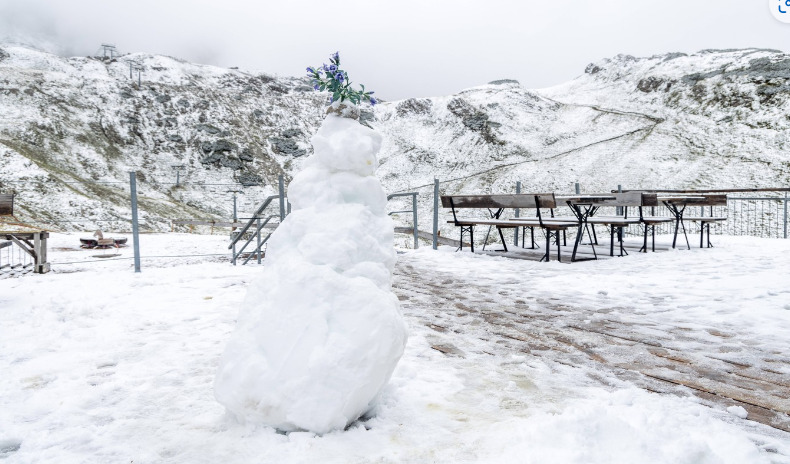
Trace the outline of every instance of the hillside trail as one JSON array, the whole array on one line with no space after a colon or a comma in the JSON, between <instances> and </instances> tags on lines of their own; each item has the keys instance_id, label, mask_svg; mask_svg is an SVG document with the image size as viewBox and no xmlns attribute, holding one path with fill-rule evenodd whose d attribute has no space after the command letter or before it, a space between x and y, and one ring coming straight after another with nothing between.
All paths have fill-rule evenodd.
<instances>
[{"instance_id":1,"label":"hillside trail","mask_svg":"<svg viewBox=\"0 0 790 464\"><path fill-rule=\"evenodd\" d=\"M775 433L787 440L790 427L790 383L785 373L790 370L790 357L764 341L739 332L737 327L721 325L675 324L661 309L659 300L655 311L622 305L623 299L614 299L615 306L606 307L584 295L568 299L568 292L558 291L563 297L553 298L551 289L532 289L527 274L521 282L508 273L500 276L462 274L449 269L428 268L421 260L400 259L395 272L394 289L411 324L417 323L429 328L432 333L429 342L433 348L449 357L485 358L484 362L493 365L513 354L536 358L550 366L570 366L579 373L575 377L608 388L631 385L656 393L698 398L702 403L719 410L732 406L743 406L750 420L773 428Z\"/></svg>"},{"instance_id":2,"label":"hillside trail","mask_svg":"<svg viewBox=\"0 0 790 464\"><path fill-rule=\"evenodd\" d=\"M536 159L530 159L497 165L483 170L466 175L449 179L443 179L441 183L446 183L463 181L486 175L500 170L526 164L544 162L548 160L555 160L582 150L627 138L642 133L649 133L657 126L666 120L649 114L605 108L595 105L568 103L561 102L541 95L541 97L551 102L561 105L589 108L604 114L612 114L620 116L632 117L636 117L648 120L649 122L643 126L617 135L578 146L556 153ZM413 186L406 190L391 192L394 193L400 193L417 189L430 187L434 184L425 184L423 185Z\"/></svg>"}]
</instances>

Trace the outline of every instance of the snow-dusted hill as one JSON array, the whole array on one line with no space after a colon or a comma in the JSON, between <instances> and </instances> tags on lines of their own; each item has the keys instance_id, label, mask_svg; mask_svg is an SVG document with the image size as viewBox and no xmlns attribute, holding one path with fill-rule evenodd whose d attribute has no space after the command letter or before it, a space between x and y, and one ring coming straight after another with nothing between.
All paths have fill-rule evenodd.
<instances>
[{"instance_id":1,"label":"snow-dusted hill","mask_svg":"<svg viewBox=\"0 0 790 464\"><path fill-rule=\"evenodd\" d=\"M510 80L470 89L450 97L398 102L386 106L380 114L382 130L389 136L387 151L394 166L383 165L384 179L403 186L430 182L434 172L442 179L467 177L468 189L482 189L494 183L494 189L511 189L517 179L528 188L569 190L577 180L588 191L615 188L618 183L630 188L746 187L787 185L790 178L790 156L786 152L788 145L790 57L778 52L759 50L705 51L692 55L672 54L646 58L620 56L589 65L582 76L563 85L535 91L526 90ZM416 173L407 177L397 175L404 170Z\"/></svg>"},{"instance_id":2,"label":"snow-dusted hill","mask_svg":"<svg viewBox=\"0 0 790 464\"><path fill-rule=\"evenodd\" d=\"M439 177L444 192L513 191L517 180L528 190L571 191L575 181L587 192L613 189L620 183L626 188L734 187L783 186L790 184L790 139L786 127L790 122L790 56L775 51L750 49L662 55L643 59L622 55L591 64L578 79L549 89L529 90L510 80L498 81L449 96L384 103L363 113L363 120L385 135L379 174L388 192L419 190L426 220L430 203L428 183ZM0 190L18 190L19 219L68 229L82 227L66 220L128 218L128 170L140 172L141 210L147 229L168 228L167 220L179 217L229 217L234 183L262 185L242 187L247 205L275 192L277 174L291 175L311 151L308 140L321 121L324 97L312 91L307 80L196 65L166 57L135 54L108 61L89 58L63 58L20 47L0 45ZM142 64L141 89L137 85L137 73L130 79L129 64L132 60ZM185 165L178 188L172 165Z\"/></svg>"},{"instance_id":3,"label":"snow-dusted hill","mask_svg":"<svg viewBox=\"0 0 790 464\"><path fill-rule=\"evenodd\" d=\"M251 203L275 192L278 174L292 172L296 160L307 153L310 135L321 120L322 99L301 79L283 78L186 63L174 58L136 54L109 61L90 58L62 58L30 49L6 46L0 50L0 189L18 191L17 218L40 224L70 229L68 221L86 220L79 225L86 227L93 221L100 227L112 218L129 218L129 171L138 171L141 220L145 229L169 228L167 221L177 218L218 216L229 219L231 190L243 189ZM130 61L142 68L139 87L136 69L130 75ZM178 187L174 165L183 165Z\"/></svg>"}]
</instances>

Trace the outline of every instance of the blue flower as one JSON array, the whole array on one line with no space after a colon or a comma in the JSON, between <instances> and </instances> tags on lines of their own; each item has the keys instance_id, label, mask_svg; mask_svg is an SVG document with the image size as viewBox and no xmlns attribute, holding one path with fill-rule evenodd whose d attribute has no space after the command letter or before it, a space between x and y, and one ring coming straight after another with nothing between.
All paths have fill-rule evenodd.
<instances>
[{"instance_id":1,"label":"blue flower","mask_svg":"<svg viewBox=\"0 0 790 464\"><path fill-rule=\"evenodd\" d=\"M319 84L316 83L314 86L315 91L316 90L320 90L320 88Z\"/></svg>"},{"instance_id":2,"label":"blue flower","mask_svg":"<svg viewBox=\"0 0 790 464\"><path fill-rule=\"evenodd\" d=\"M323 63L322 68L324 71L329 71L329 67L325 64L324 65Z\"/></svg>"},{"instance_id":3,"label":"blue flower","mask_svg":"<svg viewBox=\"0 0 790 464\"><path fill-rule=\"evenodd\" d=\"M330 72L335 73L338 69L339 68L335 65L333 64L328 67L328 72Z\"/></svg>"},{"instance_id":4,"label":"blue flower","mask_svg":"<svg viewBox=\"0 0 790 464\"><path fill-rule=\"evenodd\" d=\"M339 52L336 52L330 56L331 60L335 62L338 62L339 60Z\"/></svg>"},{"instance_id":5,"label":"blue flower","mask_svg":"<svg viewBox=\"0 0 790 464\"><path fill-rule=\"evenodd\" d=\"M309 74L315 74L315 69L311 67L307 67L306 69Z\"/></svg>"},{"instance_id":6,"label":"blue flower","mask_svg":"<svg viewBox=\"0 0 790 464\"><path fill-rule=\"evenodd\" d=\"M377 104L378 102L375 98L371 97L370 100L370 104L373 106Z\"/></svg>"},{"instance_id":7,"label":"blue flower","mask_svg":"<svg viewBox=\"0 0 790 464\"><path fill-rule=\"evenodd\" d=\"M340 81L338 82L343 82L344 78L344 77L343 73L339 72L334 75L335 80Z\"/></svg>"}]
</instances>

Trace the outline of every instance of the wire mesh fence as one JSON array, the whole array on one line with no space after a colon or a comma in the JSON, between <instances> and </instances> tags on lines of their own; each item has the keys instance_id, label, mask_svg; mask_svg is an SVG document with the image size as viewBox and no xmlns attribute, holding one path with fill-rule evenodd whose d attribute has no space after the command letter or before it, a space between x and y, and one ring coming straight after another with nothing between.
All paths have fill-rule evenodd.
<instances>
[{"instance_id":1,"label":"wire mesh fence","mask_svg":"<svg viewBox=\"0 0 790 464\"><path fill-rule=\"evenodd\" d=\"M710 223L710 234L788 239L788 225L790 200L788 188L762 189L727 190L727 206L688 206L684 213L684 217L698 216L705 217L726 217L726 221ZM418 220L425 231L431 233L432 220L435 216L437 233L444 237L458 237L458 232L453 224L451 212L434 203L434 188L439 196L466 193L466 182L462 179L446 181L437 180L435 185L423 185L410 190L418 194ZM487 187L473 193L482 195L497 193L528 193L523 190L519 191L516 184L511 186L493 183ZM595 213L600 216L606 216L626 214L630 217L639 217L639 210L634 207L623 210L612 207L602 207ZM566 205L559 205L554 210L542 209L541 214L544 218L573 216L571 209ZM645 207L644 215L674 218L672 212L665 206ZM697 221L684 221L682 226L690 237L701 232L701 223ZM675 234L675 221L656 225L655 234ZM476 245L499 241L498 233L489 234L476 234ZM642 236L644 232L642 225L633 225L624 229L626 236ZM397 225L408 230L409 214L394 215ZM504 231L508 244L517 242L519 231L511 229ZM510 211L509 216L537 216L537 210ZM460 217L480 218L480 211L465 211ZM575 240L576 230L572 228L567 231L567 240ZM583 189L577 184L576 191L571 193L584 194ZM430 243L430 239L422 239L423 244Z\"/></svg>"},{"instance_id":2,"label":"wire mesh fence","mask_svg":"<svg viewBox=\"0 0 790 464\"><path fill-rule=\"evenodd\" d=\"M397 231L401 231L395 244L402 247L432 246L436 237L457 239L458 233L449 211L441 207L438 196L463 192L469 188L467 179L451 179L400 190L391 195L388 208ZM214 214L205 214L207 220L178 221L185 214L177 211L189 211L190 205L186 201L183 209L160 207L156 201L141 201L139 209L139 230L141 234L164 232L185 232L226 235L229 242L233 228L250 219L264 195L250 191L243 195L236 184L200 184L200 188L214 189L217 200ZM788 238L788 189L762 189L758 192L749 189L741 191L729 190L727 206L703 207L689 206L685 214L697 216L723 216L728 220L711 224L711 234L744 235L771 238ZM128 182L99 183L110 192L115 208L109 212L100 208L91 209L84 206L61 209L62 214L57 217L42 217L41 221L52 224L59 224L61 229L84 232L88 235L99 229L109 234L132 234L131 210L122 206L131 203L131 196ZM22 272L30 266L30 258L11 245L0 249L0 270ZM209 257L232 256L230 250L222 250L215 253L196 253L184 254L162 253L147 256L143 253L143 259L156 258ZM516 184L510 186L491 178L491 183L474 193L484 194L520 192ZM564 204L552 210L540 210L543 217L572 217L571 209ZM33 182L17 182L13 187L22 197L43 187ZM477 245L499 241L498 233L476 234ZM656 234L673 234L676 224L669 222L656 226ZM672 213L664 206L650 208L645 214L672 217ZM508 243L519 243L519 230L507 229L504 234ZM685 222L688 235L701 233L699 222ZM623 213L612 207L601 207L597 215L613 215ZM625 228L626 235L641 236L643 232L640 225ZM536 210L510 211L510 218L517 214L524 217L536 215ZM567 240L575 239L576 229L570 228L567 232ZM95 260L105 263L111 259L125 260L128 256ZM639 214L633 207L627 214L633 217ZM55 262L56 265L70 265L69 261ZM577 184L575 193L585 193ZM197 216L201 210L192 208ZM280 187L285 192L287 184Z\"/></svg>"}]
</instances>

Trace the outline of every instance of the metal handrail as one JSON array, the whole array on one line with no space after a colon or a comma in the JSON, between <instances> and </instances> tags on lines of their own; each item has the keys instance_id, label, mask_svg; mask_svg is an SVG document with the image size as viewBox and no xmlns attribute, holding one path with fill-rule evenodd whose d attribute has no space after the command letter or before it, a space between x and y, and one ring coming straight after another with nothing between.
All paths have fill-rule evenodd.
<instances>
[{"instance_id":1,"label":"metal handrail","mask_svg":"<svg viewBox=\"0 0 790 464\"><path fill-rule=\"evenodd\" d=\"M260 238L260 232L272 218L279 217L273 215L266 218L263 223L257 226L256 234L252 235L248 240L239 252L239 255L248 244L252 241L254 237ZM258 258L258 262L260 265L260 259L261 247L270 239L274 232L270 232L264 239L257 244L255 254ZM252 257L253 255L251 252L248 257L244 261L241 265L246 265Z\"/></svg>"},{"instance_id":2,"label":"metal handrail","mask_svg":"<svg viewBox=\"0 0 790 464\"><path fill-rule=\"evenodd\" d=\"M236 252L232 261L235 264L236 259L243 253L247 246L251 243L253 239L260 237L260 232L272 218L279 217L274 215L273 215L266 218L263 223L256 227L256 232L250 236L250 237L244 244L238 252ZM259 255L261 251L260 248L262 245L266 243L273 233L274 232L270 232L264 240L259 243L256 247L256 255ZM246 265L253 255L252 252L247 258L241 265Z\"/></svg>"},{"instance_id":3,"label":"metal handrail","mask_svg":"<svg viewBox=\"0 0 790 464\"><path fill-rule=\"evenodd\" d=\"M387 202L393 198L397 197L401 197L412 196L412 209L410 210L393 211L388 213L388 215L411 212L413 215L413 226L414 248L417 249L419 245L418 238L419 233L418 228L417 201L418 192L409 192L405 193L399 193L389 194L387 197Z\"/></svg>"},{"instance_id":4,"label":"metal handrail","mask_svg":"<svg viewBox=\"0 0 790 464\"><path fill-rule=\"evenodd\" d=\"M274 195L268 197L259 207L253 215L253 216L236 236L232 239L231 243L228 247L228 249L232 249L235 244L239 241L241 237L254 223L265 209L268 207L272 200L281 198L279 195Z\"/></svg>"}]
</instances>

